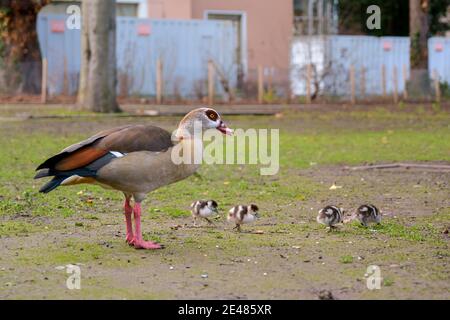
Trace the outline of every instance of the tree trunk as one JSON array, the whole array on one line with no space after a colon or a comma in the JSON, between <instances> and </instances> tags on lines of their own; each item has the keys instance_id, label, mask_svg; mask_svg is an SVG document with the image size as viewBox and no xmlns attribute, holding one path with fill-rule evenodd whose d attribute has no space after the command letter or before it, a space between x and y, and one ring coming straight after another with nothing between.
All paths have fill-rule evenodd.
<instances>
[{"instance_id":1,"label":"tree trunk","mask_svg":"<svg viewBox=\"0 0 450 320\"><path fill-rule=\"evenodd\" d=\"M414 98L422 98L428 96L430 92L430 84L428 72L428 50L427 45L429 29L429 18L428 14L429 10L429 0L409 0L409 10L410 14L409 19L409 31L411 44L410 47L410 63L411 67L410 80L408 84L408 93Z\"/></svg>"},{"instance_id":2,"label":"tree trunk","mask_svg":"<svg viewBox=\"0 0 450 320\"><path fill-rule=\"evenodd\" d=\"M116 73L116 27L115 0L90 0L82 2L82 51L80 77L78 96L78 105L84 109L104 113L121 111L120 110L116 100L116 86L117 82Z\"/></svg>"},{"instance_id":3,"label":"tree trunk","mask_svg":"<svg viewBox=\"0 0 450 320\"><path fill-rule=\"evenodd\" d=\"M411 63L411 68L416 69L427 69L428 63L428 55L427 44L429 28L429 19L428 14L429 4L429 0L409 0L410 9L409 7L410 15L409 23L410 25L411 53L410 61Z\"/></svg>"},{"instance_id":4,"label":"tree trunk","mask_svg":"<svg viewBox=\"0 0 450 320\"><path fill-rule=\"evenodd\" d=\"M79 82L77 99L77 103L79 107L83 108L85 104L86 93L88 85L87 81L89 70L90 51L88 38L89 22L88 16L89 14L89 6L87 1L82 1L82 7L81 11L85 13L83 17L83 23L81 31L81 64Z\"/></svg>"},{"instance_id":5,"label":"tree trunk","mask_svg":"<svg viewBox=\"0 0 450 320\"><path fill-rule=\"evenodd\" d=\"M50 0L24 0L20 1L14 0L0 0L0 92L8 94L20 94L27 93L36 94L41 91L41 58L36 29L37 15L40 9L47 4Z\"/></svg>"}]
</instances>

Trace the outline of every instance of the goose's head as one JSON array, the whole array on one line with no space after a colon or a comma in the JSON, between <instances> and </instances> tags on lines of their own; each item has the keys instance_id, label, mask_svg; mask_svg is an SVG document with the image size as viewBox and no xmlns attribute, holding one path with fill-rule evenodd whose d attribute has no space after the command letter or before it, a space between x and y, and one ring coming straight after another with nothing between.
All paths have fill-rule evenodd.
<instances>
[{"instance_id":1,"label":"goose's head","mask_svg":"<svg viewBox=\"0 0 450 320\"><path fill-rule=\"evenodd\" d=\"M187 135L192 136L196 133L202 133L198 131L204 131L210 129L216 129L222 133L230 135L233 133L233 130L227 127L218 112L213 109L209 108L199 108L191 111L182 119L178 127L177 137L184 137Z\"/></svg>"}]
</instances>

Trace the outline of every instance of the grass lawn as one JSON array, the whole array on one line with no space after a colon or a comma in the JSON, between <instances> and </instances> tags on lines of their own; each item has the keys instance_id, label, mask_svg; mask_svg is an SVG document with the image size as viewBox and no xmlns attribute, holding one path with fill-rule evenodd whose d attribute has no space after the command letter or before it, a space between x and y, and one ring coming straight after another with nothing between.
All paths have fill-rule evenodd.
<instances>
[{"instance_id":1,"label":"grass lawn","mask_svg":"<svg viewBox=\"0 0 450 320\"><path fill-rule=\"evenodd\" d=\"M448 231L450 223L449 172L400 169L376 171L350 171L342 169L348 165L402 161L450 163L450 114L446 111L430 110L420 107L407 106L399 110L376 107L347 110L286 111L276 116L224 116L228 126L235 128L280 128L280 172L274 176L260 176L257 165L204 165L199 174L151 193L144 204L143 227L145 238L163 242L167 249L156 251L134 250L125 244L121 193L85 185L61 187L46 195L36 192L45 181L32 179L36 165L63 148L103 129L130 123L152 123L173 131L180 117L133 118L106 116L48 119L15 119L11 108L0 109L0 298L148 298L152 299L179 298L266 298L315 299L321 290L329 290L336 298L450 298ZM375 203L385 214L382 225L367 229L353 223L345 225L336 232L328 233L314 221L317 211L326 204L337 204L350 212L362 203ZM235 233L223 218L230 206L255 202L261 208L261 218L255 225L246 225L242 234ZM216 199L222 213L216 220L216 227L192 228L189 207L192 201L204 198ZM68 290L65 285L67 274L56 267L79 263L82 274L82 290ZM365 275L368 265L380 266L383 279L381 290L367 290ZM45 112L62 114L63 107L53 107ZM332 183L343 187L331 191Z\"/></svg>"}]
</instances>

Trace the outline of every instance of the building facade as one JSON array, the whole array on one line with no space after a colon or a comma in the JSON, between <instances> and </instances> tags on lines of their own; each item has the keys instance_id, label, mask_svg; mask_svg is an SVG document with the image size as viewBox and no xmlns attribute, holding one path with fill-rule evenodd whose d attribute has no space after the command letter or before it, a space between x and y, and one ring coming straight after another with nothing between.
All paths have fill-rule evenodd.
<instances>
[{"instance_id":1,"label":"building facade","mask_svg":"<svg viewBox=\"0 0 450 320\"><path fill-rule=\"evenodd\" d=\"M241 65L245 74L249 70L256 70L259 65L269 69L289 70L290 64L290 54L291 38L293 31L293 0L281 0L277 1L269 0L148 0L148 17L156 19L214 19L231 21L237 30L238 37L237 41L238 45L237 63Z\"/></svg>"}]
</instances>

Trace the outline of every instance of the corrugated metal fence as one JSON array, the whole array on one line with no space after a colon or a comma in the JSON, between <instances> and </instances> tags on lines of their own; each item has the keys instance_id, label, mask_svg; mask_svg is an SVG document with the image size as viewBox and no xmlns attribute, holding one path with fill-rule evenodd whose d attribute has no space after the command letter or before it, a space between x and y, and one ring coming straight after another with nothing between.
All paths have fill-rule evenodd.
<instances>
[{"instance_id":1,"label":"corrugated metal fence","mask_svg":"<svg viewBox=\"0 0 450 320\"><path fill-rule=\"evenodd\" d=\"M350 94L350 66L354 67L355 73L356 95L360 96L364 93L368 95L380 95L383 91L383 71L384 73L386 93L394 91L394 69L396 70L398 92L404 91L403 72L408 78L409 66L409 37L385 37L355 36L328 36L326 37L306 37L296 38L292 47L292 67L291 78L294 94L300 95L305 94L305 73L306 65L310 63L314 65L312 74L313 78L319 85L322 92L331 95L345 96Z\"/></svg>"},{"instance_id":2,"label":"corrugated metal fence","mask_svg":"<svg viewBox=\"0 0 450 320\"><path fill-rule=\"evenodd\" d=\"M162 60L163 66L164 94L169 95L189 97L195 95L206 94L207 68L207 63L209 59L213 60L234 87L237 77L237 68L235 61L237 38L231 22L207 20L156 20L121 17L117 17L117 55L118 93L124 95L154 96L156 92L156 67L158 58ZM37 25L38 35L42 56L48 59L48 91L50 95L65 94L73 94L77 92L80 71L81 37L80 30L67 29L65 25L66 15L39 14ZM218 81L216 87L216 91L219 95L223 91Z\"/></svg>"},{"instance_id":3,"label":"corrugated metal fence","mask_svg":"<svg viewBox=\"0 0 450 320\"><path fill-rule=\"evenodd\" d=\"M346 96L350 95L350 66L354 67L355 73L356 95L360 97L364 91L366 95L379 95L383 93L383 76L385 80L385 90L387 94L392 93L394 89L394 78L397 78L397 89L400 94L404 89L404 83L409 77L409 53L410 41L408 37L381 37L359 36L329 36L325 37L298 37L293 41L292 50L292 58L291 81L294 95L304 95L306 91L306 64L313 64L312 81L318 83L321 93L331 95ZM429 38L428 46L429 50L429 67L430 77L433 78L433 70L437 71L441 82L450 82L450 39L438 37Z\"/></svg>"},{"instance_id":4,"label":"corrugated metal fence","mask_svg":"<svg viewBox=\"0 0 450 320\"><path fill-rule=\"evenodd\" d=\"M446 82L450 85L450 38L438 37L434 37L429 39L428 44L428 49L429 67L430 77L433 78L433 72L436 71L439 77L440 82Z\"/></svg>"}]
</instances>

